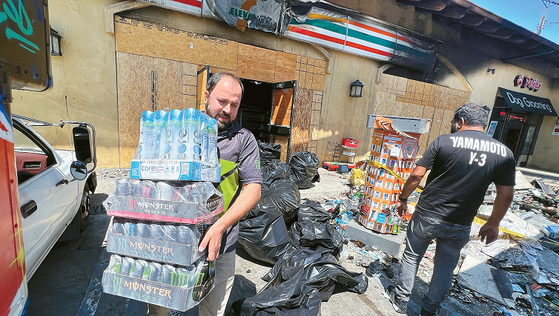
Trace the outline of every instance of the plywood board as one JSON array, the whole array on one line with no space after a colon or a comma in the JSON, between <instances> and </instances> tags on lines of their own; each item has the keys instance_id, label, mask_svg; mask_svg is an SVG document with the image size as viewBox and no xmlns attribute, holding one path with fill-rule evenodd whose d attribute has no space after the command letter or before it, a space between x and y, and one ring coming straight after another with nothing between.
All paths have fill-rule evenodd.
<instances>
[{"instance_id":1,"label":"plywood board","mask_svg":"<svg viewBox=\"0 0 559 316\"><path fill-rule=\"evenodd\" d=\"M172 109L177 109L181 107L181 93L182 71L182 66L180 62L164 59L156 58L152 58L153 63L152 72L157 75L157 81L153 83L156 85L157 92L155 95L157 102L157 110Z\"/></svg>"},{"instance_id":2,"label":"plywood board","mask_svg":"<svg viewBox=\"0 0 559 316\"><path fill-rule=\"evenodd\" d=\"M404 95L406 90L407 80L406 78L400 77L396 77L397 79L396 89L398 95Z\"/></svg>"},{"instance_id":3,"label":"plywood board","mask_svg":"<svg viewBox=\"0 0 559 316\"><path fill-rule=\"evenodd\" d=\"M144 65L151 63L151 58L123 53L117 53L117 72L119 128L120 159L121 163L121 167L129 167L130 161L135 153L139 139L139 131L141 114L145 110L152 110L151 98L152 94L151 87L151 81L145 78L151 78L151 70Z\"/></svg>"},{"instance_id":4,"label":"plywood board","mask_svg":"<svg viewBox=\"0 0 559 316\"><path fill-rule=\"evenodd\" d=\"M208 67L204 67L203 69L198 71L197 76L197 90L196 107L198 110L205 111L205 106L206 102L205 95L207 81L208 77L208 73L209 71Z\"/></svg>"},{"instance_id":5,"label":"plywood board","mask_svg":"<svg viewBox=\"0 0 559 316\"><path fill-rule=\"evenodd\" d=\"M312 111L313 95L313 91L306 89L298 89L297 92L293 109L293 120L291 138L291 147L293 152L297 152L307 150L310 136L311 116L313 116L313 112L321 113L317 111Z\"/></svg>"},{"instance_id":6,"label":"plywood board","mask_svg":"<svg viewBox=\"0 0 559 316\"><path fill-rule=\"evenodd\" d=\"M296 75L297 55L278 51L276 54L276 58L275 71L274 78L275 82L280 82L287 81L296 80L297 76Z\"/></svg>"},{"instance_id":7,"label":"plywood board","mask_svg":"<svg viewBox=\"0 0 559 316\"><path fill-rule=\"evenodd\" d=\"M136 150L139 138L139 126L142 112L148 110L152 111L170 109L182 109L188 100L184 100L183 89L183 63L172 60L163 59L117 52L117 71L119 127L120 160L123 167L128 166Z\"/></svg>"},{"instance_id":8,"label":"plywood board","mask_svg":"<svg viewBox=\"0 0 559 316\"><path fill-rule=\"evenodd\" d=\"M410 117L421 118L423 113L424 106L419 105L411 103L404 103L403 105L402 112L401 116L406 117Z\"/></svg>"},{"instance_id":9,"label":"plywood board","mask_svg":"<svg viewBox=\"0 0 559 316\"><path fill-rule=\"evenodd\" d=\"M315 73L325 75L326 73L326 68L323 67L318 65L317 66L316 64L314 69ZM317 61L317 63L319 62L321 61Z\"/></svg>"},{"instance_id":10,"label":"plywood board","mask_svg":"<svg viewBox=\"0 0 559 316\"><path fill-rule=\"evenodd\" d=\"M451 122L454 116L454 110L444 110L443 116L440 129L442 134L450 133L451 126Z\"/></svg>"},{"instance_id":11,"label":"plywood board","mask_svg":"<svg viewBox=\"0 0 559 316\"><path fill-rule=\"evenodd\" d=\"M320 125L320 121L321 113L320 111L313 111L312 110L311 119L310 125L314 126L318 126Z\"/></svg>"},{"instance_id":12,"label":"plywood board","mask_svg":"<svg viewBox=\"0 0 559 316\"><path fill-rule=\"evenodd\" d=\"M237 72L241 78L257 80L268 82L272 82L274 81L276 62L276 51L265 49L243 44L239 44L238 62L237 67Z\"/></svg>"},{"instance_id":13,"label":"plywood board","mask_svg":"<svg viewBox=\"0 0 559 316\"><path fill-rule=\"evenodd\" d=\"M326 68L327 66L327 62L323 60L317 59L315 61L315 66L321 67L322 68Z\"/></svg>"},{"instance_id":14,"label":"plywood board","mask_svg":"<svg viewBox=\"0 0 559 316\"><path fill-rule=\"evenodd\" d=\"M291 110L293 99L293 89L291 88L289 89L278 89L273 91L274 94L273 99L272 114L272 118L271 122L273 125L286 126L290 126L290 120Z\"/></svg>"},{"instance_id":15,"label":"plywood board","mask_svg":"<svg viewBox=\"0 0 559 316\"><path fill-rule=\"evenodd\" d=\"M433 120L431 124L431 130L429 134L429 143L431 143L434 139L440 135L442 119L443 119L444 110L442 109L435 109L433 117Z\"/></svg>"},{"instance_id":16,"label":"plywood board","mask_svg":"<svg viewBox=\"0 0 559 316\"><path fill-rule=\"evenodd\" d=\"M432 129L432 124L426 133L421 135L419 142L419 152L418 150L419 155L422 155L429 144L429 138L430 132ZM429 106L425 106L423 110L422 118L431 120L431 124L433 117L435 108Z\"/></svg>"},{"instance_id":17,"label":"plywood board","mask_svg":"<svg viewBox=\"0 0 559 316\"><path fill-rule=\"evenodd\" d=\"M117 52L121 52L135 54L187 62L195 64L210 65L227 69L235 70L237 66L237 58L239 50L239 43L211 36L199 34L192 32L175 29L167 26L123 18L115 16L115 30L116 48Z\"/></svg>"},{"instance_id":18,"label":"plywood board","mask_svg":"<svg viewBox=\"0 0 559 316\"><path fill-rule=\"evenodd\" d=\"M195 96L183 95L182 98L182 109L189 108L196 108L197 104L197 100Z\"/></svg>"},{"instance_id":19,"label":"plywood board","mask_svg":"<svg viewBox=\"0 0 559 316\"><path fill-rule=\"evenodd\" d=\"M437 86L434 102L434 107L438 109L453 109L453 103L451 89L446 87Z\"/></svg>"},{"instance_id":20,"label":"plywood board","mask_svg":"<svg viewBox=\"0 0 559 316\"><path fill-rule=\"evenodd\" d=\"M377 91L376 96L375 102L374 113L378 115L393 115L396 104L396 95L392 93L388 92Z\"/></svg>"},{"instance_id":21,"label":"plywood board","mask_svg":"<svg viewBox=\"0 0 559 316\"><path fill-rule=\"evenodd\" d=\"M325 80L326 76L321 74L314 74L313 76L312 89L315 90L320 91L324 91L325 87Z\"/></svg>"},{"instance_id":22,"label":"plywood board","mask_svg":"<svg viewBox=\"0 0 559 316\"><path fill-rule=\"evenodd\" d=\"M287 163L287 158L288 160L287 154L289 138L287 136L277 135L272 134L271 136L270 134L270 140L272 143L276 143L281 145L281 152L280 159L282 162Z\"/></svg>"},{"instance_id":23,"label":"plywood board","mask_svg":"<svg viewBox=\"0 0 559 316\"><path fill-rule=\"evenodd\" d=\"M308 71L306 75L306 79L305 88L308 89L312 89L312 86L313 78L315 75L309 72Z\"/></svg>"}]
</instances>

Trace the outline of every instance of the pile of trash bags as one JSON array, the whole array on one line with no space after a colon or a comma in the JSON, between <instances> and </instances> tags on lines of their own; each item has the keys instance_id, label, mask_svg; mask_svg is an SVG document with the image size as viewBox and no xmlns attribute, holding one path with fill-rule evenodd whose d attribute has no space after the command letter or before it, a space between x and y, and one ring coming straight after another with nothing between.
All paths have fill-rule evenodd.
<instances>
[{"instance_id":1,"label":"pile of trash bags","mask_svg":"<svg viewBox=\"0 0 559 316\"><path fill-rule=\"evenodd\" d=\"M336 217L339 213L339 207L328 211L317 202L309 200L301 200L299 190L302 177L294 176L293 165L289 166L276 159L271 159L262 166L262 195L260 201L240 222L238 245L255 261L273 266L269 273L262 277L268 284L253 297L239 300L233 303L226 315L254 316L259 315L300 315L309 316L320 315L321 302L329 299L336 287L358 293L364 293L368 285L368 278L362 273L351 273L341 266L337 259L343 247L343 238L341 232L336 229ZM303 152L292 156L292 160L309 177L314 172L313 179L318 175L318 160L313 153Z\"/></svg>"},{"instance_id":2,"label":"pile of trash bags","mask_svg":"<svg viewBox=\"0 0 559 316\"><path fill-rule=\"evenodd\" d=\"M297 183L297 186L302 189L310 188L313 182L320 181L320 177L318 173L319 161L317 155L311 152L305 151L292 155L289 162L291 174L290 173L290 178Z\"/></svg>"},{"instance_id":3,"label":"pile of trash bags","mask_svg":"<svg viewBox=\"0 0 559 316\"><path fill-rule=\"evenodd\" d=\"M281 145L276 143L270 143L262 142L258 141L259 150L260 154L260 158L261 164L265 164L274 159L280 159L281 153Z\"/></svg>"},{"instance_id":4,"label":"pile of trash bags","mask_svg":"<svg viewBox=\"0 0 559 316\"><path fill-rule=\"evenodd\" d=\"M289 166L280 161L281 153L281 145L274 143L259 142L258 143L260 155L260 159L262 174L262 185L268 188L272 182L278 179L283 179L290 178L296 183L299 189L306 189L311 187L313 182L321 181L318 172L319 164L319 160L316 154L308 151L303 151L292 155L289 161Z\"/></svg>"}]
</instances>

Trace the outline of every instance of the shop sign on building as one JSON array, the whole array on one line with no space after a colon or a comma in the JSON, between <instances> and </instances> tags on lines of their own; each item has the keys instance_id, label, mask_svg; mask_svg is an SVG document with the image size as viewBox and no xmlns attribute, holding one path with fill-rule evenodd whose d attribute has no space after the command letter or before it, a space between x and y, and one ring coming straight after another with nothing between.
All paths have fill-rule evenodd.
<instances>
[{"instance_id":1,"label":"shop sign on building","mask_svg":"<svg viewBox=\"0 0 559 316\"><path fill-rule=\"evenodd\" d=\"M305 42L309 42L332 49L377 60L390 62L399 65L425 71L432 70L436 57L436 43L423 38L418 38L395 30L393 26L384 24L374 19L363 16L351 16L344 12L336 12L307 2L302 8L292 6L293 19L285 32L285 37Z\"/></svg>"},{"instance_id":2,"label":"shop sign on building","mask_svg":"<svg viewBox=\"0 0 559 316\"><path fill-rule=\"evenodd\" d=\"M282 25L287 26L290 20L290 16L286 12L286 1L248 0L203 0L202 15L207 18L218 19L244 32L248 28L278 34L283 34Z\"/></svg>"},{"instance_id":3,"label":"shop sign on building","mask_svg":"<svg viewBox=\"0 0 559 316\"><path fill-rule=\"evenodd\" d=\"M525 112L532 112L542 114L544 115L557 116L557 113L554 108L549 99L534 96L505 89L503 88L499 88L508 107Z\"/></svg>"},{"instance_id":4,"label":"shop sign on building","mask_svg":"<svg viewBox=\"0 0 559 316\"><path fill-rule=\"evenodd\" d=\"M534 92L535 92L539 91L542 85L541 83L536 80L538 79L523 76L521 75L517 75L514 80L514 86L522 88L526 88Z\"/></svg>"}]
</instances>

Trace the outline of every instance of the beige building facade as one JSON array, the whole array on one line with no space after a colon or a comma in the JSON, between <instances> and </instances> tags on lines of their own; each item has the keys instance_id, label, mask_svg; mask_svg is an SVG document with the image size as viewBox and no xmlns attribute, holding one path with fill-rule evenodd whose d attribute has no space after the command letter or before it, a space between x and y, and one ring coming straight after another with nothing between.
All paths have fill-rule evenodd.
<instances>
[{"instance_id":1,"label":"beige building facade","mask_svg":"<svg viewBox=\"0 0 559 316\"><path fill-rule=\"evenodd\" d=\"M208 75L220 71L232 72L244 80L247 91L242 118L243 125L254 126L254 133L282 145L282 161L295 151L308 150L315 152L321 161L332 161L332 149L346 137L360 141L356 155L361 156L369 150L371 130L366 128L368 114L411 117L430 120L430 130L420 138L420 154L436 136L449 132L453 111L463 103L470 101L493 108L499 101L501 88L550 99L553 104L559 104L558 86L553 76L493 59L473 51L459 54L447 49L439 52L435 66L438 72L431 78L411 75L387 63L298 41L251 29L241 31L219 21L136 2L120 1L50 0L49 5L51 26L62 35L62 56L52 56L53 88L44 93L14 91L13 112L53 122L63 119L86 121L96 126L99 167L128 167L138 142L140 115L145 110L182 109L190 107L204 109L203 92ZM558 119L552 116L542 116L530 153L521 159L527 166L547 170L559 171L559 166L553 158L559 156L559 136L551 135ZM414 14L410 6L400 6L389 0L375 2L372 9L384 4L398 9L389 15L377 9L371 15L430 36L442 31L426 16ZM543 86L535 93L512 86L517 74L537 79ZM363 98L349 98L349 85L357 78L364 84ZM50 133L49 141L65 147L69 136L63 132ZM461 66L464 54L478 67L464 71Z\"/></svg>"}]
</instances>

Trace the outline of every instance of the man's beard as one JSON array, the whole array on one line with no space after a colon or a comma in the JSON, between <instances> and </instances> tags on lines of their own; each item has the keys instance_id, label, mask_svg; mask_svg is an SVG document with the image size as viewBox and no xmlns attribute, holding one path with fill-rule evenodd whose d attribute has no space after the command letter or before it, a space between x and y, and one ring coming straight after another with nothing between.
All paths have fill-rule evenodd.
<instances>
[{"instance_id":1,"label":"man's beard","mask_svg":"<svg viewBox=\"0 0 559 316\"><path fill-rule=\"evenodd\" d=\"M234 120L230 120L230 115L227 114L222 111L221 111L217 113L216 112L216 116L220 115L221 116L227 117L229 120L229 121L230 122L226 123L221 122L214 117L214 119L216 119L218 126L218 131L220 132L230 129L233 125L235 121ZM210 101L206 102L206 113L208 113L209 107L209 102Z\"/></svg>"},{"instance_id":2,"label":"man's beard","mask_svg":"<svg viewBox=\"0 0 559 316\"><path fill-rule=\"evenodd\" d=\"M455 133L457 132L456 123L455 123L451 125L451 131L449 132L454 133Z\"/></svg>"}]
</instances>

